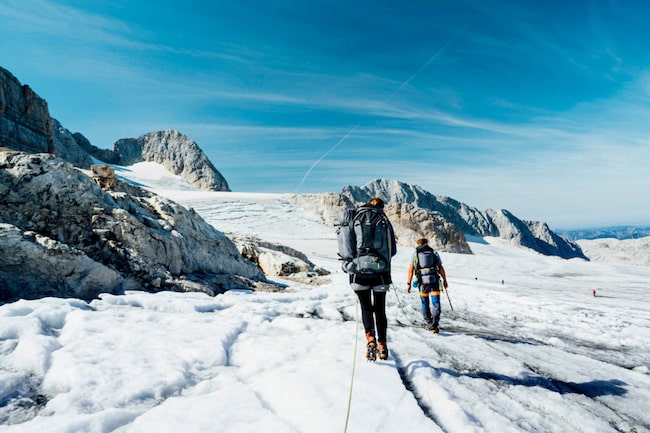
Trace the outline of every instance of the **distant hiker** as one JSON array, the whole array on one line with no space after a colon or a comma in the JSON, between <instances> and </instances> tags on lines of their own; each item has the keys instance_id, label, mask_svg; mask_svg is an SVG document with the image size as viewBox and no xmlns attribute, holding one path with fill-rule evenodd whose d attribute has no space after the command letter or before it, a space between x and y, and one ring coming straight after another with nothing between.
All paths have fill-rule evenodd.
<instances>
[{"instance_id":1,"label":"distant hiker","mask_svg":"<svg viewBox=\"0 0 650 433\"><path fill-rule=\"evenodd\" d=\"M339 228L337 232L339 255L343 261L342 269L349 274L350 285L358 297L360 302L363 323L367 341L367 349L366 358L370 361L375 361L378 353L380 359L384 360L388 358L387 337L387 320L385 308L386 294L392 281L390 265L392 257L396 254L396 242L393 227L383 211L384 203L381 198L373 198L356 210L347 209L339 215Z\"/></svg>"},{"instance_id":2,"label":"distant hiker","mask_svg":"<svg viewBox=\"0 0 650 433\"><path fill-rule=\"evenodd\" d=\"M596 291L594 288L592 291L592 294L595 298L596 296Z\"/></svg>"},{"instance_id":3,"label":"distant hiker","mask_svg":"<svg viewBox=\"0 0 650 433\"><path fill-rule=\"evenodd\" d=\"M408 271L408 283L407 292L410 293L412 285L418 288L422 306L423 317L426 323L426 328L437 334L439 331L439 323L441 311L440 300L440 277L442 277L442 284L446 290L448 288L448 284L445 271L439 254L430 247L426 238L421 238L417 240L417 247ZM431 311L430 303L433 308Z\"/></svg>"}]
</instances>

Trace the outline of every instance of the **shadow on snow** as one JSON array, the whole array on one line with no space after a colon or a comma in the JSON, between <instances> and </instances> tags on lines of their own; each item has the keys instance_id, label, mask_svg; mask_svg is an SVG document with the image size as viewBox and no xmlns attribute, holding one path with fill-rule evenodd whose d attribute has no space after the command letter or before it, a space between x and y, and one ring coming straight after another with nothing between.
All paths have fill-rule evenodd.
<instances>
[{"instance_id":1,"label":"shadow on snow","mask_svg":"<svg viewBox=\"0 0 650 433\"><path fill-rule=\"evenodd\" d=\"M512 386L538 387L562 394L577 394L592 398L604 396L624 396L627 392L625 388L626 383L620 380L615 379L609 380L594 380L587 382L580 383L564 381L552 378L535 375L519 378L491 372L477 371L459 372L446 368L436 368L427 362L422 360L409 363L404 369L410 373L420 368L433 369L437 375L446 374L457 378L466 377L477 379L488 380L502 384Z\"/></svg>"}]
</instances>

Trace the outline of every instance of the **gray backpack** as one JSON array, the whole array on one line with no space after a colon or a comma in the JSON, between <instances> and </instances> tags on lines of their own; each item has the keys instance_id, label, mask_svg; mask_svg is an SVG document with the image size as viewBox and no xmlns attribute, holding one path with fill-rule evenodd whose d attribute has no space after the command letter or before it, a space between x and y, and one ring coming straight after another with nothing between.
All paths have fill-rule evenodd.
<instances>
[{"instance_id":1,"label":"gray backpack","mask_svg":"<svg viewBox=\"0 0 650 433\"><path fill-rule=\"evenodd\" d=\"M337 231L337 237L339 256L343 260L342 269L347 273L371 275L390 271L390 260L394 253L394 247L392 235L392 227L382 210L374 207L362 207L357 210L351 209L346 209L339 214L339 227Z\"/></svg>"},{"instance_id":2,"label":"gray backpack","mask_svg":"<svg viewBox=\"0 0 650 433\"><path fill-rule=\"evenodd\" d=\"M424 285L431 286L437 286L439 275L439 268L441 261L437 252L427 245L416 248L417 256L417 265L416 274L419 282Z\"/></svg>"},{"instance_id":3,"label":"gray backpack","mask_svg":"<svg viewBox=\"0 0 650 433\"><path fill-rule=\"evenodd\" d=\"M351 208L347 208L339 212L337 235L338 253L340 260L343 261L342 267L345 272L349 272L345 267L353 260L356 255L356 239L354 231L352 227L352 221L357 210Z\"/></svg>"}]
</instances>

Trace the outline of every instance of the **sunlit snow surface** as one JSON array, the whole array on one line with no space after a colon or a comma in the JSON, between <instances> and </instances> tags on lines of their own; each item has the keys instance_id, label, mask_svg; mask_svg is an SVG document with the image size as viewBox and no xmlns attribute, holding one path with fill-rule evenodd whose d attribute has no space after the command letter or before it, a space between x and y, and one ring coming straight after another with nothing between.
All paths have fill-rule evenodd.
<instances>
[{"instance_id":1,"label":"sunlit snow surface","mask_svg":"<svg viewBox=\"0 0 650 433\"><path fill-rule=\"evenodd\" d=\"M124 296L106 296L90 303L69 299L28 300L0 306L0 432L79 433L344 432L351 391L347 432L421 433L426 432L650 432L650 336L649 267L601 264L547 257L492 239L472 242L473 255L441 254L449 277L452 310L444 297L440 336L421 329L418 295L405 293L407 267L413 249L402 247L393 262L394 289L388 296L390 360L369 364L364 360L364 342L355 299L337 262L334 231L278 194L224 193L167 190L178 185L170 181L158 186L141 174L138 181L194 209L221 231L251 234L300 249L318 265L333 271L325 285L307 286L288 281L286 293L256 293L235 291L213 298L200 294L130 292Z\"/></svg>"}]
</instances>

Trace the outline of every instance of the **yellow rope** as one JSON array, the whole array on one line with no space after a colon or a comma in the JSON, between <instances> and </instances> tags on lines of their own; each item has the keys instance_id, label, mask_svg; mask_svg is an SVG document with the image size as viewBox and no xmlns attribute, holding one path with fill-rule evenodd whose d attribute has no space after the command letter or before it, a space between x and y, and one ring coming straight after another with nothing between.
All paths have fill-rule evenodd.
<instances>
[{"instance_id":1,"label":"yellow rope","mask_svg":"<svg viewBox=\"0 0 650 433\"><path fill-rule=\"evenodd\" d=\"M391 284L391 288L392 288L394 293L397 300L398 305L400 309L406 318L406 319L410 321L412 325L416 325L417 321L413 319L411 315L405 310L404 306L401 301L399 296L397 293L397 288L393 285L395 284Z\"/></svg>"},{"instance_id":2,"label":"yellow rope","mask_svg":"<svg viewBox=\"0 0 650 433\"><path fill-rule=\"evenodd\" d=\"M359 302L357 297L355 307L356 312L355 315L356 329L354 351L354 356L353 360L351 380L350 385L349 395L346 418L345 423L344 433L347 433L349 419L350 415L353 390L357 353L358 342L359 336Z\"/></svg>"}]
</instances>

